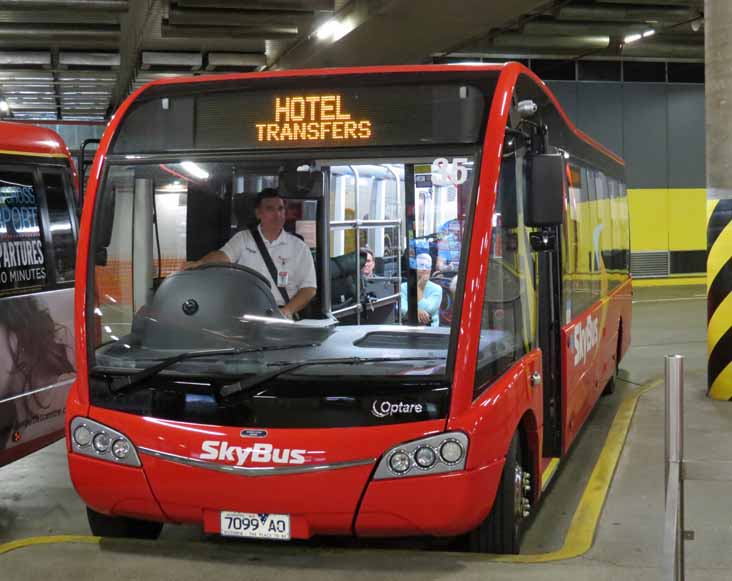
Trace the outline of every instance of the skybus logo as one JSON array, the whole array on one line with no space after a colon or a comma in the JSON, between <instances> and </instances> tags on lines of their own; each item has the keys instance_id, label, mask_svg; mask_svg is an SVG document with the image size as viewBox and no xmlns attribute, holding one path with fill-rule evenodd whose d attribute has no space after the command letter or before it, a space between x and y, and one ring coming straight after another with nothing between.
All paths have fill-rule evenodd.
<instances>
[{"instance_id":1,"label":"skybus logo","mask_svg":"<svg viewBox=\"0 0 732 581\"><path fill-rule=\"evenodd\" d=\"M257 443L249 447L231 446L228 442L208 440L202 443L203 452L198 458L202 460L216 460L234 463L238 466L243 466L248 460L252 463L273 464L304 464L306 450L298 449L278 449L267 443Z\"/></svg>"},{"instance_id":2,"label":"skybus logo","mask_svg":"<svg viewBox=\"0 0 732 581\"><path fill-rule=\"evenodd\" d=\"M598 320L590 316L583 327L582 323L575 326L571 340L570 348L574 349L574 365L575 367L584 362L588 354L597 344L599 339L598 324Z\"/></svg>"}]
</instances>

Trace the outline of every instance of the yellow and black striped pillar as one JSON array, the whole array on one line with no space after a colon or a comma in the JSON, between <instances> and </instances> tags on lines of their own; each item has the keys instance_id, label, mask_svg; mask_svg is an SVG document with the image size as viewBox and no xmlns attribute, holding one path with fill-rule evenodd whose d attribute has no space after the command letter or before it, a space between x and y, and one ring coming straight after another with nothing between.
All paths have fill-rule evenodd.
<instances>
[{"instance_id":1,"label":"yellow and black striped pillar","mask_svg":"<svg viewBox=\"0 0 732 581\"><path fill-rule=\"evenodd\" d=\"M705 146L707 193L708 199L707 246L708 396L714 399L732 401L732 161L732 108L729 103L732 92L732 42L732 3L728 0L705 0L704 26L705 30Z\"/></svg>"},{"instance_id":2,"label":"yellow and black striped pillar","mask_svg":"<svg viewBox=\"0 0 732 581\"><path fill-rule=\"evenodd\" d=\"M708 200L707 241L708 246L707 265L708 377L708 394L712 399L732 400L732 198L721 200Z\"/></svg>"}]
</instances>

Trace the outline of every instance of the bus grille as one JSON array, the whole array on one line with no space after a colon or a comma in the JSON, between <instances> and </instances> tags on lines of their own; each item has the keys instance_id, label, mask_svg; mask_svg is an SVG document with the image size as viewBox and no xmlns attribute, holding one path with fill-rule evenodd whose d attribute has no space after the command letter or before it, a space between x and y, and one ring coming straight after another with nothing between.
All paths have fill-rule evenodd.
<instances>
[{"instance_id":1,"label":"bus grille","mask_svg":"<svg viewBox=\"0 0 732 581\"><path fill-rule=\"evenodd\" d=\"M641 278L664 277L669 276L670 272L670 253L667 251L650 251L648 252L635 252L631 253L631 272L634 278Z\"/></svg>"}]
</instances>

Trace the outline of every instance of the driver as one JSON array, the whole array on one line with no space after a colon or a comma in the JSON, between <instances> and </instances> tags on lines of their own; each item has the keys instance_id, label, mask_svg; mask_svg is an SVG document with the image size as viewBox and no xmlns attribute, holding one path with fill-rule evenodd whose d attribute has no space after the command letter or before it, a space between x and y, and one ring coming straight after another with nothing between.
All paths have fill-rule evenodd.
<instances>
[{"instance_id":1,"label":"driver","mask_svg":"<svg viewBox=\"0 0 732 581\"><path fill-rule=\"evenodd\" d=\"M193 267L207 263L234 263L251 268L264 276L270 283L273 295L282 313L287 317L292 318L308 304L316 294L317 286L315 269L309 247L299 238L283 230L286 211L285 201L274 188L265 188L257 195L255 212L258 223L257 230L270 256L277 276L274 281L260 252L251 230L244 230L237 233L219 250L213 251L188 267ZM282 295L281 288L285 289L288 300Z\"/></svg>"}]
</instances>

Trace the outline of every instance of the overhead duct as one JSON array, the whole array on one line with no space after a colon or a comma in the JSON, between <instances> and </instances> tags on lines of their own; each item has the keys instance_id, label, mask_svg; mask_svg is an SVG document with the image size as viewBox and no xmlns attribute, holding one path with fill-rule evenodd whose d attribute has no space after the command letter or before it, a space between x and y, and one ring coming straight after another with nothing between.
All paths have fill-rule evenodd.
<instances>
[{"instance_id":1,"label":"overhead duct","mask_svg":"<svg viewBox=\"0 0 732 581\"><path fill-rule=\"evenodd\" d=\"M693 15L688 8L659 7L648 8L636 6L567 6L561 9L556 17L559 20L583 20L592 22L603 21L626 22L650 22L675 23L689 18Z\"/></svg>"},{"instance_id":2,"label":"overhead duct","mask_svg":"<svg viewBox=\"0 0 732 581\"><path fill-rule=\"evenodd\" d=\"M59 66L77 66L100 67L118 67L120 64L120 57L119 53L94 52L70 52L64 51L59 54Z\"/></svg>"},{"instance_id":3,"label":"overhead duct","mask_svg":"<svg viewBox=\"0 0 732 581\"><path fill-rule=\"evenodd\" d=\"M199 53L183 53L163 52L143 51L141 57L141 69L146 70L152 67L171 67L186 68L192 70L199 70L202 65L202 55Z\"/></svg>"},{"instance_id":4,"label":"overhead duct","mask_svg":"<svg viewBox=\"0 0 732 581\"><path fill-rule=\"evenodd\" d=\"M9 10L31 10L54 9L73 9L103 11L126 12L128 9L128 0L0 0L0 9Z\"/></svg>"},{"instance_id":5,"label":"overhead duct","mask_svg":"<svg viewBox=\"0 0 732 581\"><path fill-rule=\"evenodd\" d=\"M266 65L266 56L262 54L232 53L209 53L207 61L206 70L211 71L217 68L237 68L258 67Z\"/></svg>"},{"instance_id":6,"label":"overhead duct","mask_svg":"<svg viewBox=\"0 0 732 581\"><path fill-rule=\"evenodd\" d=\"M637 33L639 34L649 29L649 25L633 23L611 23L567 22L533 21L524 25L522 33L527 35L560 36L612 36L623 37L627 35Z\"/></svg>"},{"instance_id":7,"label":"overhead duct","mask_svg":"<svg viewBox=\"0 0 732 581\"><path fill-rule=\"evenodd\" d=\"M165 23L161 25L162 37L167 38L236 38L259 39L265 40L283 38L297 38L299 29L295 26L240 27L208 27L186 26L173 26Z\"/></svg>"},{"instance_id":8,"label":"overhead duct","mask_svg":"<svg viewBox=\"0 0 732 581\"><path fill-rule=\"evenodd\" d=\"M311 17L313 13L269 10L265 11L235 11L171 8L168 12L167 22L172 25L205 26L225 26L229 27L250 26L275 26L285 24L295 24Z\"/></svg>"},{"instance_id":9,"label":"overhead duct","mask_svg":"<svg viewBox=\"0 0 732 581\"><path fill-rule=\"evenodd\" d=\"M76 25L72 27L65 28L54 24L14 24L2 23L0 26L0 38L11 38L26 39L32 36L42 36L46 40L53 40L59 38L68 38L72 40L80 37L87 38L94 38L117 39L120 35L119 27L114 25Z\"/></svg>"},{"instance_id":10,"label":"overhead duct","mask_svg":"<svg viewBox=\"0 0 732 581\"><path fill-rule=\"evenodd\" d=\"M565 36L547 36L529 35L517 33L506 33L493 38L490 45L503 49L507 47L514 47L526 49L530 48L535 49L540 48L550 50L599 50L607 48L610 42L609 36L603 35ZM481 48L476 47L478 51Z\"/></svg>"},{"instance_id":11,"label":"overhead duct","mask_svg":"<svg viewBox=\"0 0 732 581\"><path fill-rule=\"evenodd\" d=\"M0 66L40 66L51 67L51 53L48 51L0 51Z\"/></svg>"},{"instance_id":12,"label":"overhead duct","mask_svg":"<svg viewBox=\"0 0 732 581\"><path fill-rule=\"evenodd\" d=\"M254 9L267 10L282 10L319 11L335 11L335 0L219 0L177 0L176 4L180 7L193 8L200 8L246 10Z\"/></svg>"}]
</instances>

